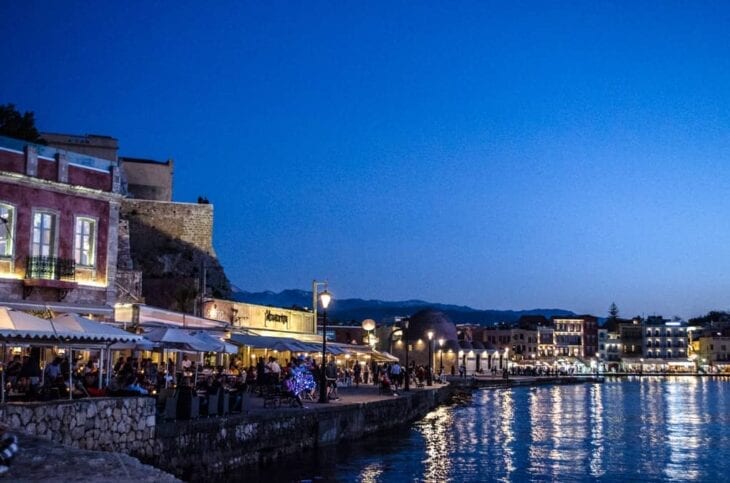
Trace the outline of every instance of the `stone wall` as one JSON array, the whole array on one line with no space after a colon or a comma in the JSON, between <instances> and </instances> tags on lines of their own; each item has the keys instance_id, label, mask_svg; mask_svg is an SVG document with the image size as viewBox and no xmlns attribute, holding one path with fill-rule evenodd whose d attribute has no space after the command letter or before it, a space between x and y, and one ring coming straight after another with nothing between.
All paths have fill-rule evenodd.
<instances>
[{"instance_id":1,"label":"stone wall","mask_svg":"<svg viewBox=\"0 0 730 483\"><path fill-rule=\"evenodd\" d=\"M151 458L156 452L155 433L156 422L155 411L155 399L147 397L135 397L133 398L98 398L69 401L52 401L48 402L8 404L0 407L0 419L13 429L18 429L27 434L40 437L67 446L83 449L119 452L141 457Z\"/></svg>"},{"instance_id":2,"label":"stone wall","mask_svg":"<svg viewBox=\"0 0 730 483\"><path fill-rule=\"evenodd\" d=\"M213 232L213 204L180 203L129 199L125 199L122 203L122 217L129 220L132 232L132 239L136 238L144 226L153 227L156 231L169 237L183 242L210 255L215 256L212 240Z\"/></svg>"},{"instance_id":3,"label":"stone wall","mask_svg":"<svg viewBox=\"0 0 730 483\"><path fill-rule=\"evenodd\" d=\"M451 396L451 389L447 386L435 390L411 392L400 397L359 404L345 405L312 406L307 411L294 411L283 409L275 409L262 413L171 423L160 423L157 428L157 442L160 450L153 459L141 458L145 461L187 480L206 480L232 474L237 470L246 466L275 461L281 457L322 446L335 444L341 441L355 439L406 424L422 417Z\"/></svg>"}]
</instances>

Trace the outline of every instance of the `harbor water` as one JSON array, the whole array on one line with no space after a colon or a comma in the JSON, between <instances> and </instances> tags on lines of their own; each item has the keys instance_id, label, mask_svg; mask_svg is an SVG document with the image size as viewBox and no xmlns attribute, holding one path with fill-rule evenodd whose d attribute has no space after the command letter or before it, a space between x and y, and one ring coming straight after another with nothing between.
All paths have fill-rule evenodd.
<instances>
[{"instance_id":1,"label":"harbor water","mask_svg":"<svg viewBox=\"0 0 730 483\"><path fill-rule=\"evenodd\" d=\"M637 377L608 379L602 383L485 389L478 390L462 401L436 409L423 419L401 430L304 454L269 467L250 477L276 481L348 481L371 482L436 481L645 481L724 481L730 470L730 379L717 377Z\"/></svg>"}]
</instances>

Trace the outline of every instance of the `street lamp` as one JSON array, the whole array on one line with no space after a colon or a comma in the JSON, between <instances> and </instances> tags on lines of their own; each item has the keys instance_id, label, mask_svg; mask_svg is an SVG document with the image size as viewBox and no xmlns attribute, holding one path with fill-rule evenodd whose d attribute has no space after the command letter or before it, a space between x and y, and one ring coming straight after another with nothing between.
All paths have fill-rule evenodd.
<instances>
[{"instance_id":1,"label":"street lamp","mask_svg":"<svg viewBox=\"0 0 730 483\"><path fill-rule=\"evenodd\" d=\"M319 403L327 403L328 401L327 395L326 378L326 341L327 319L327 309L331 299L331 295L326 289L319 294L319 301L323 309L323 320L322 343L322 359L320 379L320 390Z\"/></svg>"},{"instance_id":2,"label":"street lamp","mask_svg":"<svg viewBox=\"0 0 730 483\"><path fill-rule=\"evenodd\" d=\"M432 358L433 360L432 351L432 344L434 333L430 329L427 333L429 344L429 355L427 371L427 386L432 386Z\"/></svg>"},{"instance_id":3,"label":"street lamp","mask_svg":"<svg viewBox=\"0 0 730 483\"><path fill-rule=\"evenodd\" d=\"M439 338L438 343L439 341L440 351L440 372L443 373L443 346L445 342L444 338Z\"/></svg>"},{"instance_id":4,"label":"street lamp","mask_svg":"<svg viewBox=\"0 0 730 483\"><path fill-rule=\"evenodd\" d=\"M405 344L405 360L406 364L405 371L405 377L404 392L410 391L409 376L409 350L408 335L409 319L405 319L403 322L404 327L402 331Z\"/></svg>"}]
</instances>

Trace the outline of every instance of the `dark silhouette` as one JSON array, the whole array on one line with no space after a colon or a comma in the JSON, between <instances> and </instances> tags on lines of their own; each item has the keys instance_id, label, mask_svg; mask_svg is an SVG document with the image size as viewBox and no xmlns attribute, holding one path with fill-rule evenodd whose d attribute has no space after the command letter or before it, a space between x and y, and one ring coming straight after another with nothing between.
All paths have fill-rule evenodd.
<instances>
[{"instance_id":1,"label":"dark silhouette","mask_svg":"<svg viewBox=\"0 0 730 483\"><path fill-rule=\"evenodd\" d=\"M2 135L17 139L29 141L38 144L47 144L41 137L35 125L34 112L28 111L22 114L17 110L13 104L0 105L0 135Z\"/></svg>"}]
</instances>

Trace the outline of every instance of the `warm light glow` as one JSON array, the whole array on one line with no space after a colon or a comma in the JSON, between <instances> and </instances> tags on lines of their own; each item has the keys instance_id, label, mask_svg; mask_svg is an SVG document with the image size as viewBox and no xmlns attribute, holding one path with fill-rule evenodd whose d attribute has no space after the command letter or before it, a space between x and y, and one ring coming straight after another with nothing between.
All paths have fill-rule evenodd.
<instances>
[{"instance_id":1,"label":"warm light glow","mask_svg":"<svg viewBox=\"0 0 730 483\"><path fill-rule=\"evenodd\" d=\"M103 288L107 287L107 285L106 281L102 282L98 281L89 281L91 280L86 281L77 279L76 282L79 286L87 286L92 287Z\"/></svg>"},{"instance_id":2,"label":"warm light glow","mask_svg":"<svg viewBox=\"0 0 730 483\"><path fill-rule=\"evenodd\" d=\"M376 325L375 321L372 319L365 319L362 323L362 328L367 331L370 331L375 329Z\"/></svg>"},{"instance_id":3,"label":"warm light glow","mask_svg":"<svg viewBox=\"0 0 730 483\"><path fill-rule=\"evenodd\" d=\"M427 336L430 342L433 339L434 333L433 331L428 331L427 334Z\"/></svg>"},{"instance_id":4,"label":"warm light glow","mask_svg":"<svg viewBox=\"0 0 730 483\"><path fill-rule=\"evenodd\" d=\"M320 303L324 309L327 309L329 305L332 298L331 293L326 290L325 290L319 294Z\"/></svg>"},{"instance_id":5,"label":"warm light glow","mask_svg":"<svg viewBox=\"0 0 730 483\"><path fill-rule=\"evenodd\" d=\"M444 338L440 338L438 341L440 346L442 347L444 344L445 343L445 339Z\"/></svg>"}]
</instances>

